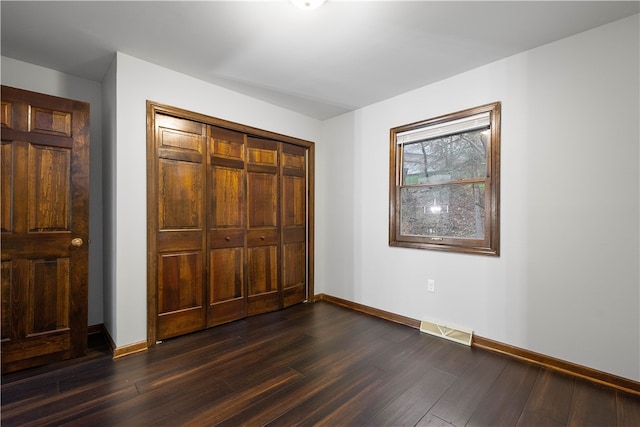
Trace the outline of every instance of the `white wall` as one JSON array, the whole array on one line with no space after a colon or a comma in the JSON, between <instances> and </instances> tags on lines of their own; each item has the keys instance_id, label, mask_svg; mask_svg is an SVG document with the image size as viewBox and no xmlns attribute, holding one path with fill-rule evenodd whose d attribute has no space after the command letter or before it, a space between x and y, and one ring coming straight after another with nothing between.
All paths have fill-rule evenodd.
<instances>
[{"instance_id":1,"label":"white wall","mask_svg":"<svg viewBox=\"0 0 640 427\"><path fill-rule=\"evenodd\" d=\"M354 168L355 151L356 146L353 142L355 138L354 113L347 113L332 120L330 125L323 126L321 143L316 145L315 229L316 258L315 279L315 294L326 292L330 289L337 289L341 291L328 293L354 301L353 286L355 278L355 256L353 244L357 225L354 221L359 217L355 213L355 186L356 178Z\"/></svg>"},{"instance_id":2,"label":"white wall","mask_svg":"<svg viewBox=\"0 0 640 427\"><path fill-rule=\"evenodd\" d=\"M105 309L113 316L113 324L108 326L117 347L146 340L147 248L146 233L146 101L149 100L262 129L312 141L320 140L321 122L302 115L204 82L118 52L116 59L116 114L117 130L115 154L116 163L115 194L115 260L111 265L114 280L105 284L115 297L113 304Z\"/></svg>"},{"instance_id":3,"label":"white wall","mask_svg":"<svg viewBox=\"0 0 640 427\"><path fill-rule=\"evenodd\" d=\"M639 225L640 167L640 112L639 19L637 15L468 72L325 122L317 170L318 235L316 292L322 292L417 319L434 319L473 329L477 335L640 381L640 230ZM388 206L389 130L393 127L495 101L502 101L501 257L491 257L388 247ZM436 279L436 293L426 292L427 278Z\"/></svg>"},{"instance_id":4,"label":"white wall","mask_svg":"<svg viewBox=\"0 0 640 427\"><path fill-rule=\"evenodd\" d=\"M1 57L1 81L4 85L60 97L73 99L90 103L90 203L89 236L90 240L89 255L89 296L88 325L94 325L103 323L103 314L102 293L103 289L102 278L103 271L102 260L103 237L102 232L102 168L101 162L102 152L102 119L101 114L102 104L100 83L80 78L49 69L6 57Z\"/></svg>"}]
</instances>

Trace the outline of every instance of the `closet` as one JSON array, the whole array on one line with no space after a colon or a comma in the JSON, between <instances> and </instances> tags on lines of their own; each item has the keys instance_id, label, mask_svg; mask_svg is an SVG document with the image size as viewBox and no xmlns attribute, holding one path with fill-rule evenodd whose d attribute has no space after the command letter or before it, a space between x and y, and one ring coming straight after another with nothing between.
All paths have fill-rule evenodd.
<instances>
[{"instance_id":1,"label":"closet","mask_svg":"<svg viewBox=\"0 0 640 427\"><path fill-rule=\"evenodd\" d=\"M148 278L148 321L149 325L148 344L152 345L158 340L188 333L257 314L274 311L312 298L313 196L313 143L149 102L148 106Z\"/></svg>"}]
</instances>

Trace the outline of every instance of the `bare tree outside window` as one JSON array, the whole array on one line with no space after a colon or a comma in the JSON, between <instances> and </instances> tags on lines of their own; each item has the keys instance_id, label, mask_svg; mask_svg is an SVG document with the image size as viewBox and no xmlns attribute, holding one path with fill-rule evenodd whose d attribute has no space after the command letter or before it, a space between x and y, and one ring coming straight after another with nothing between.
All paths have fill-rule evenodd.
<instances>
[{"instance_id":1,"label":"bare tree outside window","mask_svg":"<svg viewBox=\"0 0 640 427\"><path fill-rule=\"evenodd\" d=\"M391 129L390 194L390 245L397 246L498 255L499 237L499 149L500 103L495 103Z\"/></svg>"}]
</instances>

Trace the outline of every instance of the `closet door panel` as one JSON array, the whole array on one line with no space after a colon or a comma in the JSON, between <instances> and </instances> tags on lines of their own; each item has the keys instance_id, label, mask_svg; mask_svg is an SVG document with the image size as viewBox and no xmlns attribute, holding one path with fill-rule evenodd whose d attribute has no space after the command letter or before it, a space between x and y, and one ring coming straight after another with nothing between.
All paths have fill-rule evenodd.
<instances>
[{"instance_id":1,"label":"closet door panel","mask_svg":"<svg viewBox=\"0 0 640 427\"><path fill-rule=\"evenodd\" d=\"M248 164L256 166L274 167L278 167L278 152L277 147L278 143L274 141L249 137L248 154Z\"/></svg>"},{"instance_id":2,"label":"closet door panel","mask_svg":"<svg viewBox=\"0 0 640 427\"><path fill-rule=\"evenodd\" d=\"M282 198L281 218L282 224L282 262L281 266L282 288L282 306L285 307L307 300L306 289L306 267L307 253L306 238L307 234L306 225L307 198L306 173L306 151L303 147L282 143L282 150L281 184Z\"/></svg>"},{"instance_id":3,"label":"closet door panel","mask_svg":"<svg viewBox=\"0 0 640 427\"><path fill-rule=\"evenodd\" d=\"M165 159L159 159L159 174L160 178L159 193L159 227L160 231L179 229L191 229L202 230L202 197L203 199L202 164Z\"/></svg>"},{"instance_id":4,"label":"closet door panel","mask_svg":"<svg viewBox=\"0 0 640 427\"><path fill-rule=\"evenodd\" d=\"M246 216L245 136L241 133L215 127L209 127L209 151L210 155L209 176L209 194L207 198L209 213L209 257L208 306L207 325L212 326L247 317L245 258Z\"/></svg>"},{"instance_id":5,"label":"closet door panel","mask_svg":"<svg viewBox=\"0 0 640 427\"><path fill-rule=\"evenodd\" d=\"M165 254L161 254L158 266L158 329L159 335L165 338L186 333L204 328L203 305L203 288L202 290L204 267L201 251L191 252Z\"/></svg>"},{"instance_id":6,"label":"closet door panel","mask_svg":"<svg viewBox=\"0 0 640 427\"><path fill-rule=\"evenodd\" d=\"M13 232L13 197L11 185L0 185L0 232ZM9 143L1 143L0 148L0 183L9 183L14 175L13 168L13 144Z\"/></svg>"},{"instance_id":7,"label":"closet door panel","mask_svg":"<svg viewBox=\"0 0 640 427\"><path fill-rule=\"evenodd\" d=\"M244 269L244 247L238 247L232 248L215 249L210 252L209 311L211 315L208 322L209 326L223 323L242 318L246 316L246 311Z\"/></svg>"},{"instance_id":8,"label":"closet door panel","mask_svg":"<svg viewBox=\"0 0 640 427\"><path fill-rule=\"evenodd\" d=\"M283 274L282 286L283 290L283 306L286 307L306 300L306 289L305 252L305 243L298 243L284 244L282 248L283 256L282 254L283 264L282 266Z\"/></svg>"},{"instance_id":9,"label":"closet door panel","mask_svg":"<svg viewBox=\"0 0 640 427\"><path fill-rule=\"evenodd\" d=\"M249 172L248 176L249 182L248 182L250 206L249 213L249 228L266 227L277 228L278 199L277 195L278 185L277 175L273 172L269 173Z\"/></svg>"},{"instance_id":10,"label":"closet door panel","mask_svg":"<svg viewBox=\"0 0 640 427\"><path fill-rule=\"evenodd\" d=\"M242 228L244 225L244 180L245 175L244 170L232 167L219 166L214 164L212 174L213 192L210 202L214 217L212 218L215 229L228 228Z\"/></svg>"},{"instance_id":11,"label":"closet door panel","mask_svg":"<svg viewBox=\"0 0 640 427\"><path fill-rule=\"evenodd\" d=\"M279 266L280 231L279 224L279 181L278 176L279 142L254 138L248 138L247 143L248 150L247 173L247 200L248 204L247 249L248 315L258 314L279 309L281 305L280 297Z\"/></svg>"},{"instance_id":12,"label":"closet door panel","mask_svg":"<svg viewBox=\"0 0 640 427\"><path fill-rule=\"evenodd\" d=\"M184 252L186 253L168 254L162 254L160 258L159 267L159 285L161 298L159 300L159 311L161 316L164 314L182 310L189 310L202 304L202 294L199 288L201 283L203 270L203 261L200 252Z\"/></svg>"},{"instance_id":13,"label":"closet door panel","mask_svg":"<svg viewBox=\"0 0 640 427\"><path fill-rule=\"evenodd\" d=\"M203 329L206 325L206 311L205 300L207 259L204 244L206 240L205 217L205 145L206 127L199 123L159 114L156 118L156 204L156 257L157 339L163 339Z\"/></svg>"},{"instance_id":14,"label":"closet door panel","mask_svg":"<svg viewBox=\"0 0 640 427\"><path fill-rule=\"evenodd\" d=\"M280 302L278 279L278 266L277 262L278 256L278 247L274 245L253 247L248 249L248 314L253 315L276 310L279 308Z\"/></svg>"}]
</instances>

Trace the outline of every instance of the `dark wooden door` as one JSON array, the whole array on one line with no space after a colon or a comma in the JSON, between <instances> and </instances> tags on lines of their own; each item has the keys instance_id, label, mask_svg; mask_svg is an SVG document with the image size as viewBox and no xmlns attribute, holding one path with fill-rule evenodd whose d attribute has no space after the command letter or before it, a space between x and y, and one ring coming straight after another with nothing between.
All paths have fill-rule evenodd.
<instances>
[{"instance_id":1,"label":"dark wooden door","mask_svg":"<svg viewBox=\"0 0 640 427\"><path fill-rule=\"evenodd\" d=\"M2 86L1 115L2 128L1 163L1 229L2 233L1 270L1 325L2 371L6 372L83 355L87 346L89 180L89 104Z\"/></svg>"},{"instance_id":2,"label":"dark wooden door","mask_svg":"<svg viewBox=\"0 0 640 427\"><path fill-rule=\"evenodd\" d=\"M150 228L155 233L156 249L151 270L156 276L157 320L157 338L162 339L191 332L205 328L207 309L205 302L205 288L207 255L205 249L206 235L205 220L206 183L205 174L206 126L199 123L169 116L157 115L155 123L155 160L153 164L156 169L151 175L158 178L151 184L156 186L150 190L158 196L150 200L157 205L150 209L156 216L150 219Z\"/></svg>"},{"instance_id":3,"label":"dark wooden door","mask_svg":"<svg viewBox=\"0 0 640 427\"><path fill-rule=\"evenodd\" d=\"M281 193L282 261L281 265L282 289L282 306L287 307L306 300L307 282L306 272L307 252L307 203L306 148L282 142L281 171Z\"/></svg>"},{"instance_id":4,"label":"dark wooden door","mask_svg":"<svg viewBox=\"0 0 640 427\"><path fill-rule=\"evenodd\" d=\"M210 126L209 145L210 161L209 174L209 194L207 198L209 207L209 263L208 295L209 301L207 321L208 327L242 318L247 316L246 282L245 265L246 209L245 134Z\"/></svg>"},{"instance_id":5,"label":"dark wooden door","mask_svg":"<svg viewBox=\"0 0 640 427\"><path fill-rule=\"evenodd\" d=\"M247 232L247 251L248 315L257 314L280 309L279 260L280 235L279 218L279 181L278 177L279 153L279 143L274 141L248 137L247 142L247 215L248 219Z\"/></svg>"}]
</instances>

